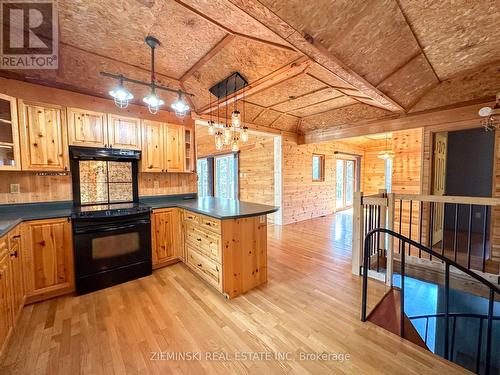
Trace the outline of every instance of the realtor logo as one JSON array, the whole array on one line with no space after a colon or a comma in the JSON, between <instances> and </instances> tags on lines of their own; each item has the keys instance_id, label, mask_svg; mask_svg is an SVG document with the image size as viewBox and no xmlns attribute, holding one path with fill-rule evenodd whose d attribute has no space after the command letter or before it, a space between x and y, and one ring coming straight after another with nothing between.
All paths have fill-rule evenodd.
<instances>
[{"instance_id":1,"label":"realtor logo","mask_svg":"<svg viewBox=\"0 0 500 375\"><path fill-rule=\"evenodd\" d=\"M0 17L2 22L1 33L0 69L58 69L58 29L56 0L24 1L19 1L0 0Z\"/></svg>"}]
</instances>

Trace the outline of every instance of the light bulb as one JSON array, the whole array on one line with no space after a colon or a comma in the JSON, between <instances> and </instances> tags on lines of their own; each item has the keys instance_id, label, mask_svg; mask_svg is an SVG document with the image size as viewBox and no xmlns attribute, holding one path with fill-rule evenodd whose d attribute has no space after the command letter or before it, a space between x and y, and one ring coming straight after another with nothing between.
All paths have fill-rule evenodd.
<instances>
[{"instance_id":1,"label":"light bulb","mask_svg":"<svg viewBox=\"0 0 500 375\"><path fill-rule=\"evenodd\" d=\"M241 115L239 111L236 110L232 112L232 126L236 128L239 128L241 123Z\"/></svg>"},{"instance_id":2,"label":"light bulb","mask_svg":"<svg viewBox=\"0 0 500 375\"><path fill-rule=\"evenodd\" d=\"M144 96L143 100L148 106L150 113L155 114L158 112L160 106L164 105L164 101L157 96L153 91L145 97Z\"/></svg>"},{"instance_id":3,"label":"light bulb","mask_svg":"<svg viewBox=\"0 0 500 375\"><path fill-rule=\"evenodd\" d=\"M239 151L239 144L237 139L233 139L231 145L231 149L234 153L235 152Z\"/></svg>"},{"instance_id":4,"label":"light bulb","mask_svg":"<svg viewBox=\"0 0 500 375\"><path fill-rule=\"evenodd\" d=\"M126 108L128 105L130 100L133 99L133 95L124 87L122 82L120 82L120 83L117 87L112 90L109 91L109 95L113 98L116 106L120 108Z\"/></svg>"},{"instance_id":5,"label":"light bulb","mask_svg":"<svg viewBox=\"0 0 500 375\"><path fill-rule=\"evenodd\" d=\"M213 121L209 121L208 130L208 134L210 135L214 135L215 133L215 126Z\"/></svg>"},{"instance_id":6,"label":"light bulb","mask_svg":"<svg viewBox=\"0 0 500 375\"><path fill-rule=\"evenodd\" d=\"M187 112L190 108L184 101L182 98L182 94L180 91L178 94L178 98L173 104L172 102L171 108L174 109L176 116L180 117L184 117Z\"/></svg>"},{"instance_id":7,"label":"light bulb","mask_svg":"<svg viewBox=\"0 0 500 375\"><path fill-rule=\"evenodd\" d=\"M245 125L242 130L240 135L242 142L247 143L249 139L248 129Z\"/></svg>"}]
</instances>

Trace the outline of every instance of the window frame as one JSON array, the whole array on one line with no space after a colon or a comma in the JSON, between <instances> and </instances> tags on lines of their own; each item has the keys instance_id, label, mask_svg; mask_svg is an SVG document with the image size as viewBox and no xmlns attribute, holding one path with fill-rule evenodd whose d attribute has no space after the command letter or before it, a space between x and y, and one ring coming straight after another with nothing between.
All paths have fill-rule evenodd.
<instances>
[{"instance_id":1,"label":"window frame","mask_svg":"<svg viewBox=\"0 0 500 375\"><path fill-rule=\"evenodd\" d=\"M323 154L319 154L313 153L312 156L312 170L311 172L312 182L324 182L325 180L325 155ZM314 168L315 158L319 158L319 178L315 178L314 173Z\"/></svg>"},{"instance_id":2,"label":"window frame","mask_svg":"<svg viewBox=\"0 0 500 375\"><path fill-rule=\"evenodd\" d=\"M234 188L233 195L235 200L239 200L239 188L240 184L239 177L239 152L228 152L224 153L220 153L212 155L201 157L197 159L196 163L201 159L207 159L207 168L208 190L208 196L215 197L217 188L216 183L217 176L216 175L216 158L221 157L227 157L232 155L234 159Z\"/></svg>"}]
</instances>

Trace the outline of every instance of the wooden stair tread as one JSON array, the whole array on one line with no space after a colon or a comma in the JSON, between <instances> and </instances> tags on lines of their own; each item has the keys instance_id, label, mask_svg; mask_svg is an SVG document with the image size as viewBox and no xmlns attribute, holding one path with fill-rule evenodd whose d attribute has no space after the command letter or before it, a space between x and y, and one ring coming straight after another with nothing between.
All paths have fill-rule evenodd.
<instances>
[{"instance_id":1,"label":"wooden stair tread","mask_svg":"<svg viewBox=\"0 0 500 375\"><path fill-rule=\"evenodd\" d=\"M400 334L400 291L394 288L386 294L381 301L368 316L367 320L399 336ZM423 340L411 322L405 314L404 316L405 322L404 327L405 331L404 336L405 339L415 344L428 350L428 348Z\"/></svg>"}]
</instances>

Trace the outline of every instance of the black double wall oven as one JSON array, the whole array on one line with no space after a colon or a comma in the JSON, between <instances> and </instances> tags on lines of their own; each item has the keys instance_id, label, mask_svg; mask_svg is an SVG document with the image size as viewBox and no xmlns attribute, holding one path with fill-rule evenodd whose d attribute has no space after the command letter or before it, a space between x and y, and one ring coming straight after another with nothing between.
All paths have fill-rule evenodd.
<instances>
[{"instance_id":1,"label":"black double wall oven","mask_svg":"<svg viewBox=\"0 0 500 375\"><path fill-rule=\"evenodd\" d=\"M74 205L72 214L75 274L77 294L83 294L152 274L150 209L138 203L138 162L141 156L140 151L81 147L70 147L71 171L72 172Z\"/></svg>"}]
</instances>

